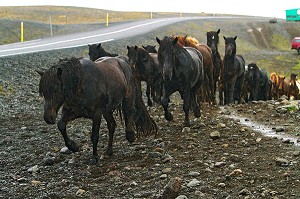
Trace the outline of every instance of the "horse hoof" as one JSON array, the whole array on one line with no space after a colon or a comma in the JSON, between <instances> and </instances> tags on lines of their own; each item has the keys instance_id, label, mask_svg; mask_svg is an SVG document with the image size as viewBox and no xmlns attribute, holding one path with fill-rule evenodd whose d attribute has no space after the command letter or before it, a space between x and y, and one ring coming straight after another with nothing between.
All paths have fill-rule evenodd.
<instances>
[{"instance_id":1,"label":"horse hoof","mask_svg":"<svg viewBox=\"0 0 300 199\"><path fill-rule=\"evenodd\" d=\"M73 152L78 152L79 150L79 148L74 141L70 141L70 142L67 146L68 149Z\"/></svg>"},{"instance_id":2,"label":"horse hoof","mask_svg":"<svg viewBox=\"0 0 300 199\"><path fill-rule=\"evenodd\" d=\"M130 142L128 143L133 143L135 140L135 133L132 131L126 131L126 139Z\"/></svg>"},{"instance_id":3,"label":"horse hoof","mask_svg":"<svg viewBox=\"0 0 300 199\"><path fill-rule=\"evenodd\" d=\"M201 116L201 113L199 109L194 111L194 115L197 119L198 118Z\"/></svg>"},{"instance_id":4,"label":"horse hoof","mask_svg":"<svg viewBox=\"0 0 300 199\"><path fill-rule=\"evenodd\" d=\"M184 127L190 127L191 126L189 121L185 121L184 123Z\"/></svg>"},{"instance_id":5,"label":"horse hoof","mask_svg":"<svg viewBox=\"0 0 300 199\"><path fill-rule=\"evenodd\" d=\"M173 115L170 113L166 114L165 115L165 119L168 121L172 121L173 119Z\"/></svg>"},{"instance_id":6,"label":"horse hoof","mask_svg":"<svg viewBox=\"0 0 300 199\"><path fill-rule=\"evenodd\" d=\"M96 165L99 161L99 160L98 156L93 156L91 160L90 161L91 166L92 165Z\"/></svg>"}]
</instances>

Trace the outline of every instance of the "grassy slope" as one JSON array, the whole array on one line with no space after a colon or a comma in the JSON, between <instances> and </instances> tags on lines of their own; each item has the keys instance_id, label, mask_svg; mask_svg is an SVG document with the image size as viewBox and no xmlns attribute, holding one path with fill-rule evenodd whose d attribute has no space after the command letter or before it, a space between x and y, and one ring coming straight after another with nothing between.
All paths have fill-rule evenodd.
<instances>
[{"instance_id":1,"label":"grassy slope","mask_svg":"<svg viewBox=\"0 0 300 199\"><path fill-rule=\"evenodd\" d=\"M223 36L238 36L237 43L238 53L245 56L247 64L254 62L258 63L259 67L267 69L270 72L275 71L282 74L288 75L292 72L300 74L300 69L299 56L297 56L295 51L290 51L290 43L293 37L299 36L300 23L295 23L287 22L280 20L275 24L270 24L267 19L252 19L243 20L237 19L228 19L212 20L208 19L199 21L191 21L180 24L175 24L149 34L142 36L140 41L135 38L130 45L152 44L156 45L155 36L174 35L189 35L195 37L202 43L206 43L206 31L221 29L219 52L223 55L224 47ZM0 7L1 24L0 29L0 44L15 42L19 42L20 21L25 21L25 40L37 39L50 36L49 25L49 16L51 16L53 27L53 34L55 35L104 28L105 24L106 13L109 13L110 21L111 22L145 19L150 17L150 13L132 12L117 12L104 10L72 7L58 7L41 6L37 7ZM178 13L153 13L153 17L178 16ZM125 54L126 49L125 46L121 54ZM121 49L117 45L115 49ZM189 14L182 14L185 16Z\"/></svg>"}]
</instances>

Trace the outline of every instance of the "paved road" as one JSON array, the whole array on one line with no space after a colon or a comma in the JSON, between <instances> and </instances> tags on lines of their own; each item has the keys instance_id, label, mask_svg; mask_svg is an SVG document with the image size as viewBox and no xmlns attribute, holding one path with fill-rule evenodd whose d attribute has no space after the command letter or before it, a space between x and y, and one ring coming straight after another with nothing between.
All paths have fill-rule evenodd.
<instances>
[{"instance_id":1,"label":"paved road","mask_svg":"<svg viewBox=\"0 0 300 199\"><path fill-rule=\"evenodd\" d=\"M81 33L54 37L42 39L19 43L10 44L6 45L0 45L0 57L10 56L14 55L44 51L67 48L83 46L89 44L98 43L102 43L115 40L134 36L146 33L158 28L178 22L198 19L217 18L227 18L225 17L179 17L177 18L165 18L144 20L125 23L110 26L99 30Z\"/></svg>"}]
</instances>

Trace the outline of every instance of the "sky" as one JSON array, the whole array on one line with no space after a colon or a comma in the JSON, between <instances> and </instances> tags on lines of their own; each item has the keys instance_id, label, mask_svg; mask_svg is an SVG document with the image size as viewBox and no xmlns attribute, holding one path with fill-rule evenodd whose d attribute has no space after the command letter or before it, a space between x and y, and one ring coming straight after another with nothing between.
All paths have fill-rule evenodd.
<instances>
[{"instance_id":1,"label":"sky","mask_svg":"<svg viewBox=\"0 0 300 199\"><path fill-rule=\"evenodd\" d=\"M131 11L154 12L164 12L199 13L203 12L207 13L226 14L238 14L255 16L259 16L281 18L285 18L285 10L289 9L300 8L300 0L105 0L49 0L45 1L39 0L0 0L0 6L27 6L44 5L67 6L85 7L118 11Z\"/></svg>"}]
</instances>

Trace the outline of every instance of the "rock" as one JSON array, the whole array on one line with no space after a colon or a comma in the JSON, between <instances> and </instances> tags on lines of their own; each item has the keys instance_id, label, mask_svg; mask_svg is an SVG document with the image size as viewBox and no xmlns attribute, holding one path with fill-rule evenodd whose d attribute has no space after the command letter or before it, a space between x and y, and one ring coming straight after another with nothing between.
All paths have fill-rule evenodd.
<instances>
[{"instance_id":1,"label":"rock","mask_svg":"<svg viewBox=\"0 0 300 199\"><path fill-rule=\"evenodd\" d=\"M289 161L287 159L281 158L277 158L275 159L276 165L281 166L288 166L289 165Z\"/></svg>"},{"instance_id":2,"label":"rock","mask_svg":"<svg viewBox=\"0 0 300 199\"><path fill-rule=\"evenodd\" d=\"M227 185L224 183L219 183L218 186L221 187L225 187Z\"/></svg>"},{"instance_id":3,"label":"rock","mask_svg":"<svg viewBox=\"0 0 300 199\"><path fill-rule=\"evenodd\" d=\"M32 180L31 183L33 186L38 186L42 184L41 181L36 180Z\"/></svg>"},{"instance_id":4,"label":"rock","mask_svg":"<svg viewBox=\"0 0 300 199\"><path fill-rule=\"evenodd\" d=\"M210 138L212 138L214 140L218 139L219 137L220 139L220 133L218 131L214 131L210 133Z\"/></svg>"},{"instance_id":5,"label":"rock","mask_svg":"<svg viewBox=\"0 0 300 199\"><path fill-rule=\"evenodd\" d=\"M217 128L225 128L227 126L223 123L218 123L217 126Z\"/></svg>"},{"instance_id":6,"label":"rock","mask_svg":"<svg viewBox=\"0 0 300 199\"><path fill-rule=\"evenodd\" d=\"M163 174L158 178L162 179L162 180L167 178L169 176L167 174Z\"/></svg>"},{"instance_id":7,"label":"rock","mask_svg":"<svg viewBox=\"0 0 300 199\"><path fill-rule=\"evenodd\" d=\"M213 165L218 168L219 168L227 164L225 163L227 162L217 162Z\"/></svg>"},{"instance_id":8,"label":"rock","mask_svg":"<svg viewBox=\"0 0 300 199\"><path fill-rule=\"evenodd\" d=\"M157 158L161 158L163 156L162 153L158 152L151 152L149 153L148 154L148 158L153 159Z\"/></svg>"},{"instance_id":9,"label":"rock","mask_svg":"<svg viewBox=\"0 0 300 199\"><path fill-rule=\"evenodd\" d=\"M182 133L189 133L191 131L190 127L185 127L182 129Z\"/></svg>"},{"instance_id":10,"label":"rock","mask_svg":"<svg viewBox=\"0 0 300 199\"><path fill-rule=\"evenodd\" d=\"M181 195L175 198L176 199L188 199L188 197L184 195Z\"/></svg>"},{"instance_id":11,"label":"rock","mask_svg":"<svg viewBox=\"0 0 300 199\"><path fill-rule=\"evenodd\" d=\"M229 176L235 176L239 175L243 173L241 169L236 169L230 173Z\"/></svg>"},{"instance_id":12,"label":"rock","mask_svg":"<svg viewBox=\"0 0 300 199\"><path fill-rule=\"evenodd\" d=\"M44 163L46 166L50 166L54 164L55 160L54 162L55 158L53 157L48 157L44 159Z\"/></svg>"},{"instance_id":13,"label":"rock","mask_svg":"<svg viewBox=\"0 0 300 199\"><path fill-rule=\"evenodd\" d=\"M187 187L191 188L192 187L198 186L201 182L200 181L196 179L192 179L187 185Z\"/></svg>"},{"instance_id":14,"label":"rock","mask_svg":"<svg viewBox=\"0 0 300 199\"><path fill-rule=\"evenodd\" d=\"M78 189L76 193L77 196L79 196L83 195L86 191L82 189Z\"/></svg>"},{"instance_id":15,"label":"rock","mask_svg":"<svg viewBox=\"0 0 300 199\"><path fill-rule=\"evenodd\" d=\"M61 147L60 153L65 154L71 154L72 153L67 147L63 147L62 149Z\"/></svg>"},{"instance_id":16,"label":"rock","mask_svg":"<svg viewBox=\"0 0 300 199\"><path fill-rule=\"evenodd\" d=\"M293 154L295 156L299 156L300 155L300 151L294 151Z\"/></svg>"},{"instance_id":17,"label":"rock","mask_svg":"<svg viewBox=\"0 0 300 199\"><path fill-rule=\"evenodd\" d=\"M39 169L38 165L36 165L32 167L27 170L27 171L31 173L35 173L39 171Z\"/></svg>"},{"instance_id":18,"label":"rock","mask_svg":"<svg viewBox=\"0 0 300 199\"><path fill-rule=\"evenodd\" d=\"M162 199L173 199L177 197L178 196L181 189L182 179L178 177L177 177L170 179L170 180L166 186L165 187L161 196L161 197L158 198Z\"/></svg>"},{"instance_id":19,"label":"rock","mask_svg":"<svg viewBox=\"0 0 300 199\"><path fill-rule=\"evenodd\" d=\"M172 168L164 168L162 171L162 173L167 174L171 172Z\"/></svg>"},{"instance_id":20,"label":"rock","mask_svg":"<svg viewBox=\"0 0 300 199\"><path fill-rule=\"evenodd\" d=\"M191 172L187 175L190 176L195 177L200 175L200 173L198 172Z\"/></svg>"}]
</instances>

